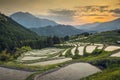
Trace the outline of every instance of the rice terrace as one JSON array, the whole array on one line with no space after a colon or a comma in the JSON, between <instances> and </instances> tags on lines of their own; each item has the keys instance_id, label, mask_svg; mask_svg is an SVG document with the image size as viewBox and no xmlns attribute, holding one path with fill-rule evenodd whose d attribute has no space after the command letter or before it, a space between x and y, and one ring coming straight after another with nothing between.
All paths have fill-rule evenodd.
<instances>
[{"instance_id":1,"label":"rice terrace","mask_svg":"<svg viewBox=\"0 0 120 80\"><path fill-rule=\"evenodd\" d=\"M98 0L75 0L77 1L69 0L0 0L0 80L120 80L120 0L102 0L96 1Z\"/></svg>"}]
</instances>

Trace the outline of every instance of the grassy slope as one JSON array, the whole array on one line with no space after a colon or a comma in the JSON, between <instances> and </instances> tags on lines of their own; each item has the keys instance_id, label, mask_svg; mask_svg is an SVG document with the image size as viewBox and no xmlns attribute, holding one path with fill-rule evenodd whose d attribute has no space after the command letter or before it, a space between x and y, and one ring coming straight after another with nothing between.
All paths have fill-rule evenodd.
<instances>
[{"instance_id":1,"label":"grassy slope","mask_svg":"<svg viewBox=\"0 0 120 80\"><path fill-rule=\"evenodd\" d=\"M119 65L120 61L120 58L113 58L109 57L110 55L115 53L119 51L120 51L120 50L115 50L117 51L109 52L104 51L100 54L95 56L94 54L91 54L86 57L85 55L85 57L81 57L79 60L79 61L88 62L96 66L97 66L103 70L102 72L94 74L85 78L81 79L82 80L120 80L120 75L119 77L120 71L120 63Z\"/></svg>"},{"instance_id":2,"label":"grassy slope","mask_svg":"<svg viewBox=\"0 0 120 80\"><path fill-rule=\"evenodd\" d=\"M115 44L117 40L118 42L120 39L120 30L113 30L115 31L110 31L94 34L96 35L91 35L87 37L89 38L78 40L76 41L86 42L97 43L101 43L105 44L103 43L108 44Z\"/></svg>"},{"instance_id":3,"label":"grassy slope","mask_svg":"<svg viewBox=\"0 0 120 80\"><path fill-rule=\"evenodd\" d=\"M90 63L101 68L102 66L103 71L99 73L95 74L92 75L82 79L80 80L120 80L120 63L119 65L120 61L120 58L111 58L109 57L110 55L119 51L120 51L120 50L115 50L117 51L109 52L103 51L102 53L98 55L92 54L85 56L80 58L79 61L87 62L91 62ZM78 41L85 42L97 43L110 44L115 44L117 43L115 42L120 40L120 32L119 30L115 30L114 31L110 31L99 33L94 35L90 35L87 39L76 40Z\"/></svg>"},{"instance_id":4,"label":"grassy slope","mask_svg":"<svg viewBox=\"0 0 120 80\"><path fill-rule=\"evenodd\" d=\"M114 67L116 68L111 68L104 70L101 72L90 76L86 78L81 79L84 80L120 80L120 67Z\"/></svg>"},{"instance_id":5,"label":"grassy slope","mask_svg":"<svg viewBox=\"0 0 120 80\"><path fill-rule=\"evenodd\" d=\"M24 40L29 39L27 40L32 39L36 39L37 38L38 40L39 36L35 35L37 34L33 32L28 29L25 28L19 24L14 21L10 18L2 14L0 14L0 19L3 19L1 20L0 21L0 25L1 29L0 30L1 36L4 36L2 37L6 36L6 38L10 38L11 36L12 40L18 39L20 40Z\"/></svg>"}]
</instances>

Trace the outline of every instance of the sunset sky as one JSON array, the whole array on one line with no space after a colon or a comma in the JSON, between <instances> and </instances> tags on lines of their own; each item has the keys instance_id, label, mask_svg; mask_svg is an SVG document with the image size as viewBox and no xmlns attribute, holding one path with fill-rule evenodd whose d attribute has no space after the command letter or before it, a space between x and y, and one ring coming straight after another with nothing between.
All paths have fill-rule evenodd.
<instances>
[{"instance_id":1,"label":"sunset sky","mask_svg":"<svg viewBox=\"0 0 120 80\"><path fill-rule=\"evenodd\" d=\"M79 25L87 23L99 22L103 22L113 20L120 17L120 0L0 0L0 12L1 12L9 16L10 15L16 12L22 11L23 12L28 12L37 16L41 18L45 18L53 20L57 22L58 23L64 24Z\"/></svg>"}]
</instances>

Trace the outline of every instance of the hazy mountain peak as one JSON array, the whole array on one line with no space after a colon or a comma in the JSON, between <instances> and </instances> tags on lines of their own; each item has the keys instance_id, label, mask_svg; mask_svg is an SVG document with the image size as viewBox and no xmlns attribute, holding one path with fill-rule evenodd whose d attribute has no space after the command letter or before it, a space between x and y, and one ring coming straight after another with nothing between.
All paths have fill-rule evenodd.
<instances>
[{"instance_id":1,"label":"hazy mountain peak","mask_svg":"<svg viewBox=\"0 0 120 80\"><path fill-rule=\"evenodd\" d=\"M36 28L40 27L49 26L49 25L53 26L57 25L57 23L51 20L45 19L41 19L35 16L28 12L17 12L9 16L11 17L11 18L20 24L28 28Z\"/></svg>"}]
</instances>

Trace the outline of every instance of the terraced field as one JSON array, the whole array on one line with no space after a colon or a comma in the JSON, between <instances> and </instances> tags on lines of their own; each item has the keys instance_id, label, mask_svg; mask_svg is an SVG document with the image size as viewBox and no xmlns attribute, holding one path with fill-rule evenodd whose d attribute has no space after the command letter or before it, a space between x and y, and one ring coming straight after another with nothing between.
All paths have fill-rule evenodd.
<instances>
[{"instance_id":1,"label":"terraced field","mask_svg":"<svg viewBox=\"0 0 120 80\"><path fill-rule=\"evenodd\" d=\"M37 75L35 79L36 80L79 80L79 79L87 76L101 71L101 70L87 63L75 63L70 65L69 65L56 71L52 72L48 74L43 75L41 76L42 75Z\"/></svg>"},{"instance_id":2,"label":"terraced field","mask_svg":"<svg viewBox=\"0 0 120 80\"><path fill-rule=\"evenodd\" d=\"M41 65L41 66L50 65L61 63L71 60L73 59L71 58L62 58L64 59L59 59L46 61L33 63L31 64L26 64L30 66Z\"/></svg>"},{"instance_id":3,"label":"terraced field","mask_svg":"<svg viewBox=\"0 0 120 80\"><path fill-rule=\"evenodd\" d=\"M62 54L64 56L66 53L70 48L69 48L65 50Z\"/></svg>"},{"instance_id":4,"label":"terraced field","mask_svg":"<svg viewBox=\"0 0 120 80\"><path fill-rule=\"evenodd\" d=\"M105 51L114 51L115 50L120 49L120 47L118 46L107 46L109 47L105 48Z\"/></svg>"},{"instance_id":5,"label":"terraced field","mask_svg":"<svg viewBox=\"0 0 120 80\"><path fill-rule=\"evenodd\" d=\"M71 49L72 56L73 55L75 55L75 51L77 47L75 47Z\"/></svg>"},{"instance_id":6,"label":"terraced field","mask_svg":"<svg viewBox=\"0 0 120 80\"><path fill-rule=\"evenodd\" d=\"M79 53L77 54L82 55L84 54L84 46L79 46L78 49Z\"/></svg>"},{"instance_id":7,"label":"terraced field","mask_svg":"<svg viewBox=\"0 0 120 80\"><path fill-rule=\"evenodd\" d=\"M86 48L86 52L89 53L91 53L95 50L96 46L87 46Z\"/></svg>"},{"instance_id":8,"label":"terraced field","mask_svg":"<svg viewBox=\"0 0 120 80\"><path fill-rule=\"evenodd\" d=\"M25 65L33 67L31 66L44 66L55 65L69 61L73 61L74 58L72 57L77 56L77 58L78 60L81 55L83 57L83 61L85 57L87 61L87 57L83 55L87 54L86 53L86 52L89 53L88 56L92 54L95 51L102 50L103 48L103 51L111 52L116 50L120 49L120 47L118 46L105 46L102 44L92 44L88 43L72 42L73 43L68 42L67 43L61 44L56 45L56 47L50 48L46 48L39 50L35 50L29 51L25 53L22 54L18 59L20 60L18 60L21 64L21 62ZM35 76L34 80L78 80L84 77L86 77L93 74L101 71L100 69L87 63L72 63L74 64L69 64L68 66L60 68L59 70L52 72L44 73L46 74L42 73L44 74L39 74L36 76ZM118 52L113 54L109 57L120 57L120 53ZM102 56L98 57L93 57L93 59L100 58L104 57ZM61 48L61 47L65 47L66 48ZM106 54L108 53L104 54L104 55L108 55Z\"/></svg>"},{"instance_id":9,"label":"terraced field","mask_svg":"<svg viewBox=\"0 0 120 80\"><path fill-rule=\"evenodd\" d=\"M59 56L59 54L65 49L51 48L47 48L39 50L34 50L23 53L18 59L19 62L23 62L36 61L43 59L47 59L46 60L49 58L54 58L58 56Z\"/></svg>"},{"instance_id":10,"label":"terraced field","mask_svg":"<svg viewBox=\"0 0 120 80\"><path fill-rule=\"evenodd\" d=\"M25 80L29 75L33 74L33 72L25 71L18 70L12 69L1 67L0 68L0 80Z\"/></svg>"},{"instance_id":11,"label":"terraced field","mask_svg":"<svg viewBox=\"0 0 120 80\"><path fill-rule=\"evenodd\" d=\"M120 57L120 52L118 52L116 53L111 55L110 57Z\"/></svg>"}]
</instances>

